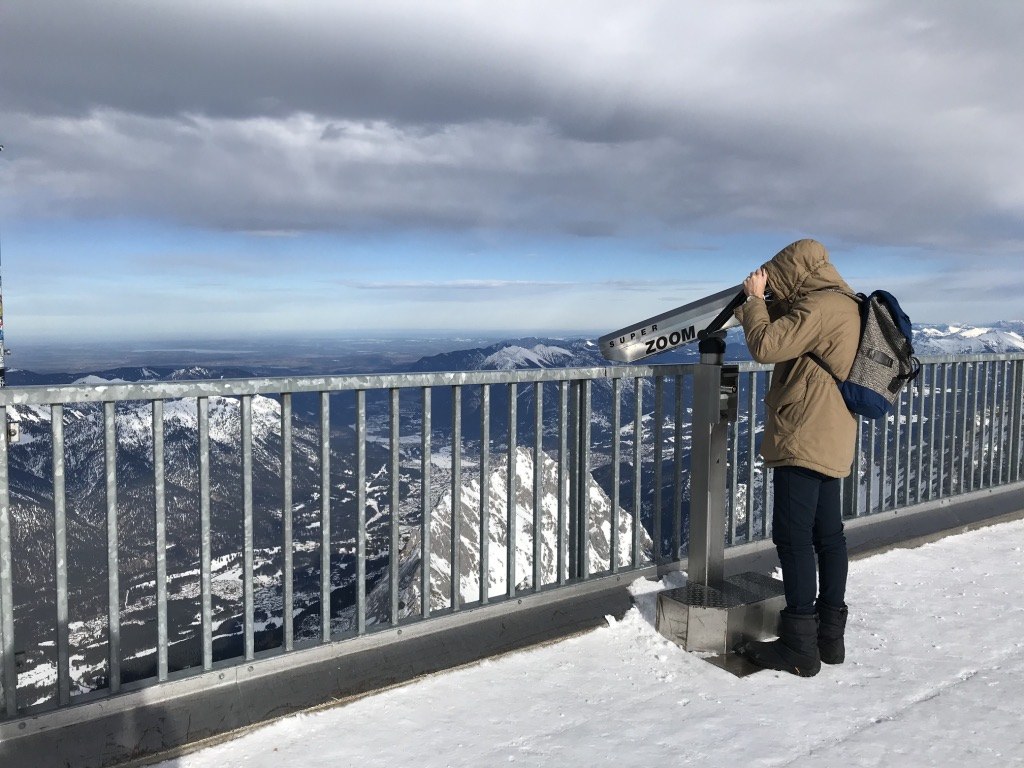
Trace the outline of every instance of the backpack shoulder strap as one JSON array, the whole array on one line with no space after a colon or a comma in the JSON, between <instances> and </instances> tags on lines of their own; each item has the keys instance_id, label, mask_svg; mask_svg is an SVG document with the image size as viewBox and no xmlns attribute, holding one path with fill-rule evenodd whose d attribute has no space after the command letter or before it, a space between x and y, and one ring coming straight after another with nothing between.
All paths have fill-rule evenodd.
<instances>
[{"instance_id":1,"label":"backpack shoulder strap","mask_svg":"<svg viewBox=\"0 0 1024 768\"><path fill-rule=\"evenodd\" d=\"M836 382L836 383L841 385L843 382L834 372L828 364L819 356L812 352L808 352L807 356L827 372Z\"/></svg>"}]
</instances>

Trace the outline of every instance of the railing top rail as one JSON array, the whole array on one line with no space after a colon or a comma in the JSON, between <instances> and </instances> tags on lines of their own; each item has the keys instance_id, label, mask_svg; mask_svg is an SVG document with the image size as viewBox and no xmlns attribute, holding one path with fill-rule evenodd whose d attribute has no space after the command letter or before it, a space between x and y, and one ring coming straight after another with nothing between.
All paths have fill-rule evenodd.
<instances>
[{"instance_id":1,"label":"railing top rail","mask_svg":"<svg viewBox=\"0 0 1024 768\"><path fill-rule=\"evenodd\" d=\"M237 379L178 381L89 383L51 386L41 385L0 388L0 406L152 400L267 394L331 392L401 388L443 387L447 386L641 378L692 374L696 364L674 364L670 365L616 365L582 368L562 368L347 375L302 377L260 377ZM1016 361L1024 359L1022 353L992 353L990 354L920 356L920 362L926 364ZM750 361L733 362L741 372L767 371L774 366Z\"/></svg>"},{"instance_id":2,"label":"railing top rail","mask_svg":"<svg viewBox=\"0 0 1024 768\"><path fill-rule=\"evenodd\" d=\"M972 363L1006 361L1017 361L1024 360L1024 353L990 353L966 355L957 354L916 356L920 363L925 364L962 363ZM748 361L736 363L741 372L770 370L773 366L769 364L764 364Z\"/></svg>"},{"instance_id":3,"label":"railing top rail","mask_svg":"<svg viewBox=\"0 0 1024 768\"><path fill-rule=\"evenodd\" d=\"M991 353L967 355L962 355L956 354L917 356L919 361L923 364L956 363L969 363L1003 361L1018 361L1024 359L1024 353Z\"/></svg>"},{"instance_id":4,"label":"railing top rail","mask_svg":"<svg viewBox=\"0 0 1024 768\"><path fill-rule=\"evenodd\" d=\"M0 406L155 400L226 396L230 397L264 394L332 392L400 388L442 387L464 385L552 382L580 380L627 379L691 374L696 366L691 364L669 365L623 366L411 373L303 377L261 377L241 379L76 384L53 386L42 385L0 388Z\"/></svg>"}]
</instances>

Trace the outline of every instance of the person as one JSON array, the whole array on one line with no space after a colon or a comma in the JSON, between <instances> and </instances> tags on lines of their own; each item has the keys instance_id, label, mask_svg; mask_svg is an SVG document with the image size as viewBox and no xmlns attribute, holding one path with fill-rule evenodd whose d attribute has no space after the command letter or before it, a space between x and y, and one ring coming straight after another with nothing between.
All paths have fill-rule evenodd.
<instances>
[{"instance_id":1,"label":"person","mask_svg":"<svg viewBox=\"0 0 1024 768\"><path fill-rule=\"evenodd\" d=\"M859 307L852 290L834 267L823 244L807 238L790 244L744 280L745 303L734 311L743 328L748 348L755 362L776 364L765 399L766 423L759 451L767 467L774 468L772 536L781 565L786 605L781 614L779 639L773 641L744 643L736 650L759 666L811 677L819 672L822 662L836 664L845 660L844 633L848 611L845 601L848 561L841 511L840 479L851 473L857 421L848 410L833 377L813 358L818 356L842 379L849 374L858 346L860 322Z\"/></svg>"}]
</instances>

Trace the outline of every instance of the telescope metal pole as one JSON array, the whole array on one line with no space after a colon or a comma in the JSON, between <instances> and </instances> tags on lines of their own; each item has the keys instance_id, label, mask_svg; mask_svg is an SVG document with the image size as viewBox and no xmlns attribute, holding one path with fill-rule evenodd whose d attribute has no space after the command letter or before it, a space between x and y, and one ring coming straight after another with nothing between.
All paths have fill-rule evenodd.
<instances>
[{"instance_id":1,"label":"telescope metal pole","mask_svg":"<svg viewBox=\"0 0 1024 768\"><path fill-rule=\"evenodd\" d=\"M701 359L694 376L693 432L691 474L691 500L689 517L688 582L721 589L724 579L726 456L728 422L722 418L722 368L726 342L720 335L710 334L700 342Z\"/></svg>"}]
</instances>

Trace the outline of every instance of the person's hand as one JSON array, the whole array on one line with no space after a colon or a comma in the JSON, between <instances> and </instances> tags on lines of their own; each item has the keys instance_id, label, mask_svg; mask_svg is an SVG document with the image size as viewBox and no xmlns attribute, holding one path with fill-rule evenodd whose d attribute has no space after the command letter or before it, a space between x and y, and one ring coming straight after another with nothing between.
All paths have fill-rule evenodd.
<instances>
[{"instance_id":1,"label":"person's hand","mask_svg":"<svg viewBox=\"0 0 1024 768\"><path fill-rule=\"evenodd\" d=\"M753 296L764 299L767 281L767 273L763 267L749 274L743 283L743 290L747 296Z\"/></svg>"}]
</instances>

